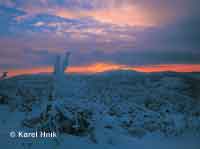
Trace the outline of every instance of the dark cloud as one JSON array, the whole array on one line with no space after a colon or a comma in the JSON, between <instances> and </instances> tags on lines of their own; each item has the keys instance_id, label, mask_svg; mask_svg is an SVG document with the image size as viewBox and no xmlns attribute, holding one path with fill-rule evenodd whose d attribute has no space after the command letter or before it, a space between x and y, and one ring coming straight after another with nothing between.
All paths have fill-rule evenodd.
<instances>
[{"instance_id":1,"label":"dark cloud","mask_svg":"<svg viewBox=\"0 0 200 149\"><path fill-rule=\"evenodd\" d=\"M183 18L171 23L158 28L156 28L150 29L138 34L137 36L139 41L137 44L138 49L139 48L149 49L164 50L169 50L177 52L191 51L195 51L200 52L200 28L199 30L200 22L200 18L195 16L191 17L187 17ZM142 44L145 42L147 44Z\"/></svg>"},{"instance_id":2,"label":"dark cloud","mask_svg":"<svg viewBox=\"0 0 200 149\"><path fill-rule=\"evenodd\" d=\"M175 64L173 63L179 64L192 63L190 64L200 63L199 56L200 58L200 53L198 53L187 51L180 52L168 51L164 51L150 50L150 49L143 51L145 50L132 49L131 50L123 52L124 51L113 53L108 53L101 51L95 51L88 53L73 53L72 57L76 59L74 61L72 58L71 64L74 65L85 65L93 63L102 62L106 62L119 64L132 65L140 65L159 64Z\"/></svg>"}]
</instances>

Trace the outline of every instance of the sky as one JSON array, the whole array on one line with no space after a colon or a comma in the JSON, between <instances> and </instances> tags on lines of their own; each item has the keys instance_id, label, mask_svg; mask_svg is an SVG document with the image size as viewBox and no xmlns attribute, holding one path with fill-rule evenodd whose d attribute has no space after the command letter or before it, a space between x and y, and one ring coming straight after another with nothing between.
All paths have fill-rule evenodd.
<instances>
[{"instance_id":1,"label":"sky","mask_svg":"<svg viewBox=\"0 0 200 149\"><path fill-rule=\"evenodd\" d=\"M103 70L108 67L117 68L140 68L140 70L147 71L151 68L156 68L159 66L168 70L191 71L200 71L200 8L200 0L0 0L0 71L12 70L35 70L47 70L55 62L55 55L65 53L67 50L71 52L70 64L71 70L81 70L86 71L97 68Z\"/></svg>"}]
</instances>

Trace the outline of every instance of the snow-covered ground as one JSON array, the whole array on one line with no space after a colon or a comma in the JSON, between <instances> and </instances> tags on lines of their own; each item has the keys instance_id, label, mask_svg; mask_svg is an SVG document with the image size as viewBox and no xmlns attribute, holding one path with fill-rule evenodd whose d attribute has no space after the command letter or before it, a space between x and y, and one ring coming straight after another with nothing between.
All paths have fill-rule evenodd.
<instances>
[{"instance_id":1,"label":"snow-covered ground","mask_svg":"<svg viewBox=\"0 0 200 149\"><path fill-rule=\"evenodd\" d=\"M13 149L30 148L28 149L42 148L55 149L53 148L86 149L133 149L131 148L140 149L200 149L200 78L198 73L174 73L170 72L162 73L149 73L149 74L130 71L116 71L90 75L67 74L66 81L59 85L60 91L59 95L55 94L55 82L51 75L41 75L18 76L0 81L0 146ZM39 131L56 132L57 138L11 138L8 134L12 131L34 132Z\"/></svg>"}]
</instances>

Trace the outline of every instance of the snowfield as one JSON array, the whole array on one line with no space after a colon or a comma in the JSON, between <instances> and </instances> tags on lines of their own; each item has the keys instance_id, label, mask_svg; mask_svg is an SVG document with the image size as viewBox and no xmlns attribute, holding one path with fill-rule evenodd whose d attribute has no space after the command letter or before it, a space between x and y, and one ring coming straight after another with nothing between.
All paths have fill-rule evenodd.
<instances>
[{"instance_id":1,"label":"snowfield","mask_svg":"<svg viewBox=\"0 0 200 149\"><path fill-rule=\"evenodd\" d=\"M115 71L89 75L67 74L64 82L57 84L51 75L44 74L21 76L5 79L0 81L0 144L3 148L20 149L37 149L41 148L56 149L54 148L63 149L134 149L200 149L200 77L200 73L175 73L171 72L155 73L142 73L130 71ZM56 132L57 138L11 138L8 134L12 131L18 131L31 132L35 131Z\"/></svg>"}]
</instances>

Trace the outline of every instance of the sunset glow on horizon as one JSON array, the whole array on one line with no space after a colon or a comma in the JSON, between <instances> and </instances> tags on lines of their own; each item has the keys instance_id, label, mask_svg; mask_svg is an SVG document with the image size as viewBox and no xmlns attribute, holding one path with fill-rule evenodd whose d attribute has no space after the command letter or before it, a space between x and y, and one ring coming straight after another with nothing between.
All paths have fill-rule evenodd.
<instances>
[{"instance_id":1,"label":"sunset glow on horizon","mask_svg":"<svg viewBox=\"0 0 200 149\"><path fill-rule=\"evenodd\" d=\"M108 71L121 70L128 70L142 72L148 73L155 72L164 72L168 71L177 72L200 72L200 64L166 64L156 65L136 66L131 66L115 64L107 63L97 63L95 64L88 65L82 66L70 66L67 70L66 72L70 73L85 74L92 74L104 72ZM45 73L52 73L53 71L53 67L49 67L51 66L47 67L42 67L26 69L12 69L8 70L8 74L10 78L11 77L21 75L25 75Z\"/></svg>"}]
</instances>

